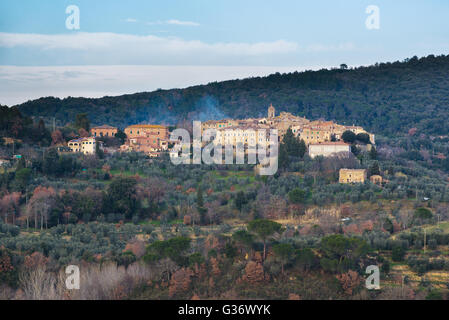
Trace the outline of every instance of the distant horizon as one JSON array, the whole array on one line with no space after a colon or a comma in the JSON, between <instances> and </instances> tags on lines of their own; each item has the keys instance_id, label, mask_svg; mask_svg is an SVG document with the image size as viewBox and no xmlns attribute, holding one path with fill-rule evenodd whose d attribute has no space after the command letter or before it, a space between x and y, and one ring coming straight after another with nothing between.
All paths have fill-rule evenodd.
<instances>
[{"instance_id":1,"label":"distant horizon","mask_svg":"<svg viewBox=\"0 0 449 320\"><path fill-rule=\"evenodd\" d=\"M66 86L68 80L70 88L70 78L73 78L76 83L77 74L84 73L88 73L91 77L99 74L94 74L95 71L115 69L115 78L112 85L110 77L108 85L114 88L121 85L123 80L122 75L122 70L127 69L137 77L136 81L140 81L145 75L146 69L155 69L154 71L159 72L179 69L179 72L188 70L195 73L211 75L203 70L207 69L224 72L217 78L208 78L201 82L191 84L190 79L183 79L187 84L173 87L163 86L157 86L156 83L151 87L147 89L123 91L113 93L104 88L104 92L98 92L78 91L79 95L75 94L65 94L50 93L39 96L37 93L29 98L23 98L13 97L5 100L5 92L0 98L0 105L5 105L11 107L35 100L52 97L61 99L72 98L87 98L98 99L106 97L116 97L160 90L182 90L192 87L206 85L216 82L243 80L258 77L267 77L275 73L285 74L289 73L338 69L340 66L287 67L247 66L158 66L136 65L99 66L89 65L83 66L75 65L70 66L39 66L35 67L15 66L0 66L0 78L6 76L9 72L14 71L25 70L22 74L28 76L34 72L40 74L44 72L52 73L57 75L51 87L58 86L58 75L63 76L72 73L63 85ZM392 61L379 61L364 65L347 65L349 69L354 69L374 66L374 64L402 62L415 56L405 58ZM419 59L424 58L432 54L424 56L417 56ZM92 78L88 81L94 82L98 79ZM14 76L20 75L19 71ZM7 104L3 100L11 102ZM81 71L84 67L86 71Z\"/></svg>"}]
</instances>

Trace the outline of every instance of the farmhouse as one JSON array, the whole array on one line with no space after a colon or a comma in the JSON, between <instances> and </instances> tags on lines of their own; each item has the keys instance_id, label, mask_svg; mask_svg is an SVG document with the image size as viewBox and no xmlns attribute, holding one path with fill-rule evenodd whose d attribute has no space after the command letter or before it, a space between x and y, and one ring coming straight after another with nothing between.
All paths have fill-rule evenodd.
<instances>
[{"instance_id":1,"label":"farmhouse","mask_svg":"<svg viewBox=\"0 0 449 320\"><path fill-rule=\"evenodd\" d=\"M367 175L367 173L365 169L340 169L339 174L339 182L342 183L346 184L353 183L364 183L366 179Z\"/></svg>"}]
</instances>

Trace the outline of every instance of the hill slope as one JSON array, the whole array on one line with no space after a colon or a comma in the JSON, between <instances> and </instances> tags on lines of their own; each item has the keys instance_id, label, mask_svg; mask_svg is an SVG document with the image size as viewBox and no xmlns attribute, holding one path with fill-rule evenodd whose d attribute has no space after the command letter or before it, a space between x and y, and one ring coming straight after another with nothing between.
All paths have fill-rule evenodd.
<instances>
[{"instance_id":1,"label":"hill slope","mask_svg":"<svg viewBox=\"0 0 449 320\"><path fill-rule=\"evenodd\" d=\"M163 90L96 99L80 98L43 98L25 103L18 106L21 112L28 116L49 118L56 117L60 123L72 122L77 113L87 112L93 124L108 124L123 127L129 124L144 122L162 122L168 124L175 124L181 119L217 119L227 117L239 118L265 115L267 107L271 102L280 111L288 111L311 119L324 118L348 124L356 123L374 132L389 135L406 133L410 128L415 127L429 134L448 134L449 98L449 55L436 57L432 55L421 59L414 57L401 62L385 63L348 70L341 69L299 72L215 83L183 89Z\"/></svg>"}]
</instances>

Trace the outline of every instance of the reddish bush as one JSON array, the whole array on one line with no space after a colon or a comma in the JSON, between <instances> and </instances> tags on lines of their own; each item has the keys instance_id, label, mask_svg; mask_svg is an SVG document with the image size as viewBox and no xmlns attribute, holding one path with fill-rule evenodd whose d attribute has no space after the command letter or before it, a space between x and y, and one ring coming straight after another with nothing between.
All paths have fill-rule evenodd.
<instances>
[{"instance_id":1,"label":"reddish bush","mask_svg":"<svg viewBox=\"0 0 449 320\"><path fill-rule=\"evenodd\" d=\"M288 297L288 300L301 300L301 298L298 294L290 293Z\"/></svg>"},{"instance_id":2,"label":"reddish bush","mask_svg":"<svg viewBox=\"0 0 449 320\"><path fill-rule=\"evenodd\" d=\"M219 267L219 264L217 259L213 257L210 260L212 270L212 274L216 276L220 275L221 271Z\"/></svg>"},{"instance_id":3,"label":"reddish bush","mask_svg":"<svg viewBox=\"0 0 449 320\"><path fill-rule=\"evenodd\" d=\"M123 252L129 251L131 252L138 258L142 257L145 253L145 245L143 241L137 240L133 240L127 244Z\"/></svg>"},{"instance_id":4,"label":"reddish bush","mask_svg":"<svg viewBox=\"0 0 449 320\"><path fill-rule=\"evenodd\" d=\"M357 272L350 270L346 273L344 273L336 276L344 292L348 295L352 295L354 291L361 283L361 279Z\"/></svg>"},{"instance_id":5,"label":"reddish bush","mask_svg":"<svg viewBox=\"0 0 449 320\"><path fill-rule=\"evenodd\" d=\"M265 281L265 276L262 264L254 261L251 261L246 265L245 270L245 274L244 274L242 279L247 282L251 284L259 284Z\"/></svg>"},{"instance_id":6,"label":"reddish bush","mask_svg":"<svg viewBox=\"0 0 449 320\"><path fill-rule=\"evenodd\" d=\"M186 268L181 268L174 273L170 281L169 292L169 296L172 297L185 293L189 290L191 282L191 277L193 276L193 272L190 269Z\"/></svg>"}]
</instances>

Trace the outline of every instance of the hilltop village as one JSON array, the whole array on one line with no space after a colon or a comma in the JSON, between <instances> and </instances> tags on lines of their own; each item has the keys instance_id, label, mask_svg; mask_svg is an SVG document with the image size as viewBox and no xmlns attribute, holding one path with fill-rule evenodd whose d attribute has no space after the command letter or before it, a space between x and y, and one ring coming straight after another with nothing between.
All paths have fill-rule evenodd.
<instances>
[{"instance_id":1,"label":"hilltop village","mask_svg":"<svg viewBox=\"0 0 449 320\"><path fill-rule=\"evenodd\" d=\"M209 129L217 129L217 135L213 143L224 145L229 144L234 146L238 144L248 145L251 140L260 143L269 143L268 133L270 129L277 129L280 142L290 129L294 137L303 141L307 147L308 154L312 159L318 156L327 157L335 156L348 158L351 153L351 144L343 138L346 131L352 136L359 137L359 141L365 144L358 146L368 151L375 142L375 135L366 131L363 127L353 125L349 126L338 124L332 121L317 120L313 121L283 111L277 116L275 106L269 105L267 112L267 116L262 118L234 119L210 120L202 123L202 131ZM141 152L153 157L158 157L164 152L169 152L174 143L169 140L170 132L167 126L156 124L137 124L126 127L124 131L126 138L123 145L118 148L106 148L106 152ZM105 151L101 138L115 137L120 129L107 125L90 128L90 136L71 140L67 143L71 152L80 152L86 154L95 154L98 148ZM340 172L340 183L364 182L366 178L366 171L359 172L346 169ZM265 129L263 137L258 135L260 129Z\"/></svg>"}]
</instances>

